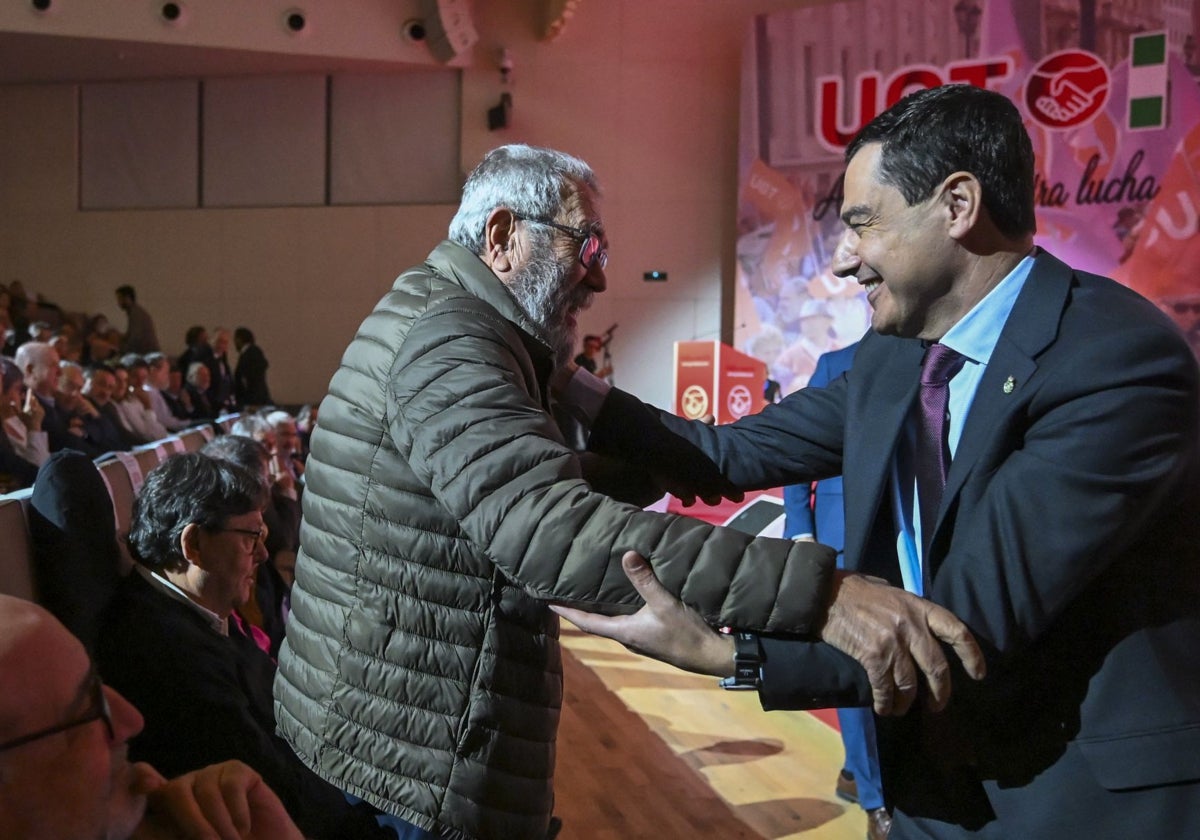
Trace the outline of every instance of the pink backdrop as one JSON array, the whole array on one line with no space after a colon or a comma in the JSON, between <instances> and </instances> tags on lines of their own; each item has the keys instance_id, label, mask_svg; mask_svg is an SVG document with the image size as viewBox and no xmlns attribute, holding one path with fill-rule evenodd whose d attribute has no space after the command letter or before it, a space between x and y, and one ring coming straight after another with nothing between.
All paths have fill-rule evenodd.
<instances>
[{"instance_id":1,"label":"pink backdrop","mask_svg":"<svg viewBox=\"0 0 1200 840\"><path fill-rule=\"evenodd\" d=\"M1022 111L1038 157L1038 244L1078 268L1112 276L1157 302L1200 349L1200 181L1200 61L1195 10L1191 4L1158 0L929 0L925 3L883 4L869 0L849 0L837 4L760 16L753 21L743 62L737 293L735 303L735 346L765 361L785 394L805 384L820 353L854 342L867 328L870 312L856 284L835 278L827 271L830 252L839 232L841 149L858 128L901 95L919 87L954 82L978 84L1009 95Z\"/></svg>"}]
</instances>

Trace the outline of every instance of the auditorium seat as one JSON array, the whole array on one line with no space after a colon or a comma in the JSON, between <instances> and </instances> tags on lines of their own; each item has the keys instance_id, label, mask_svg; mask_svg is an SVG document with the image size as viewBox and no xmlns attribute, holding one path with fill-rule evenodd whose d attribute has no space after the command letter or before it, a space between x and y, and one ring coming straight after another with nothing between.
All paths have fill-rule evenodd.
<instances>
[{"instance_id":1,"label":"auditorium seat","mask_svg":"<svg viewBox=\"0 0 1200 840\"><path fill-rule=\"evenodd\" d=\"M0 501L0 593L33 600L35 594L30 561L32 550L26 518L26 509L32 490L28 489L5 495Z\"/></svg>"}]
</instances>

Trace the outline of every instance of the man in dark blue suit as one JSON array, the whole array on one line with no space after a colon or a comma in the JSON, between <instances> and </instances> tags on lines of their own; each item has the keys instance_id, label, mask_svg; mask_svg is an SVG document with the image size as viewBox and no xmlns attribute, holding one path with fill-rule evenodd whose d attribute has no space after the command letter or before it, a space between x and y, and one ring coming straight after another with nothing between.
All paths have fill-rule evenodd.
<instances>
[{"instance_id":1,"label":"man in dark blue suit","mask_svg":"<svg viewBox=\"0 0 1200 840\"><path fill-rule=\"evenodd\" d=\"M836 784L837 796L856 802L866 812L868 824L868 840L880 840L888 836L892 819L886 809L877 749L874 717L870 709L861 707L844 707L836 710L846 760ZM844 569L845 522L842 478L838 476L810 484L787 485L783 490L786 517L783 536L792 539L818 541L837 550L837 566ZM858 343L823 354L819 358L806 387L826 387L851 368Z\"/></svg>"},{"instance_id":2,"label":"man in dark blue suit","mask_svg":"<svg viewBox=\"0 0 1200 840\"><path fill-rule=\"evenodd\" d=\"M962 84L913 93L872 120L848 147L842 215L846 228L831 267L866 288L873 320L848 373L825 389L804 389L733 425L710 427L665 415L613 389L595 419L590 444L670 473L641 443L646 422L659 422L698 445L734 484L747 490L844 475L847 568L884 578L951 610L966 622L988 656L987 678L977 684L955 675L953 698L941 714L915 706L901 717L877 717L881 765L894 838L1046 838L1200 837L1200 413L1200 372L1183 335L1152 303L1111 280L1073 269L1034 245L1034 155L1019 112L1005 96ZM866 704L866 681L860 667L820 643L739 634L737 679L757 688L764 709ZM639 557L624 561L648 605L633 617L603 619L568 610L572 618L648 653L715 675L734 675L734 645L665 595ZM950 462L941 488L926 480L939 457ZM949 370L934 371L932 360L955 359ZM878 712L890 710L886 692L874 699Z\"/></svg>"}]
</instances>

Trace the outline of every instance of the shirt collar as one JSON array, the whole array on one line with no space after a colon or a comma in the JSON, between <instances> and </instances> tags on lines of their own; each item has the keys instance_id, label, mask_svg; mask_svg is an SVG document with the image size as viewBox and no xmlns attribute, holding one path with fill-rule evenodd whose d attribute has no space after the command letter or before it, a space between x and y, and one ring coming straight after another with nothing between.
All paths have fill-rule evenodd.
<instances>
[{"instance_id":1,"label":"shirt collar","mask_svg":"<svg viewBox=\"0 0 1200 840\"><path fill-rule=\"evenodd\" d=\"M214 631L223 636L229 636L227 621L190 598L186 592L165 577L143 566L135 564L134 568L150 585L166 595L187 605L197 612L210 626Z\"/></svg>"},{"instance_id":2,"label":"shirt collar","mask_svg":"<svg viewBox=\"0 0 1200 840\"><path fill-rule=\"evenodd\" d=\"M1036 250L1025 256L1000 282L942 337L940 342L978 364L987 364L1014 305L1033 266Z\"/></svg>"}]
</instances>

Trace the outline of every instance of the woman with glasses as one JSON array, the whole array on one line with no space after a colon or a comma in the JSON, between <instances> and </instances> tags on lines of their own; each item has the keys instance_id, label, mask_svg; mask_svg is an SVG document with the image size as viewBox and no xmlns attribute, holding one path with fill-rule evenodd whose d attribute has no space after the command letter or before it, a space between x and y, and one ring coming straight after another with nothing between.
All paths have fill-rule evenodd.
<instances>
[{"instance_id":1,"label":"woman with glasses","mask_svg":"<svg viewBox=\"0 0 1200 840\"><path fill-rule=\"evenodd\" d=\"M169 776L235 758L257 771L277 794L307 837L332 839L386 837L369 816L349 805L341 794L305 767L276 735L272 696L275 663L242 630L233 613L253 596L256 568L267 558L263 508L269 496L260 475L228 462L193 453L170 457L148 475L134 507L128 545L136 564L109 607L101 626L97 659L102 678L142 710L146 729L130 741L130 758L149 762Z\"/></svg>"}]
</instances>

